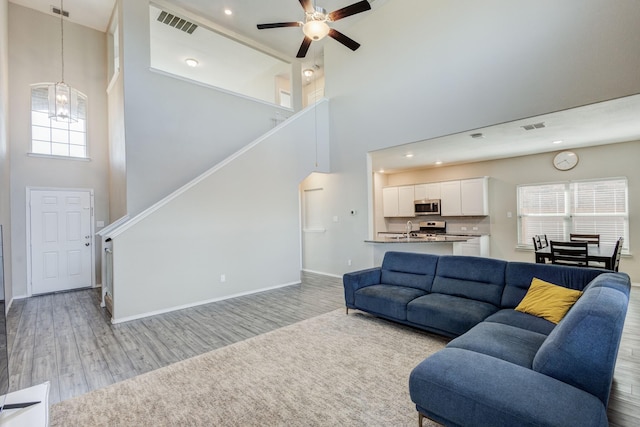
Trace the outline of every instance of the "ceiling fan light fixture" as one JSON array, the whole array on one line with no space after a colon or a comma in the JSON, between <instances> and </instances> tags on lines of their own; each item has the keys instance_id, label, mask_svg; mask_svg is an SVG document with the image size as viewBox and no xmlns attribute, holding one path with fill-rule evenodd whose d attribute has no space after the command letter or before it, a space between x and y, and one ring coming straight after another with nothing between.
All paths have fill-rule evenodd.
<instances>
[{"instance_id":1,"label":"ceiling fan light fixture","mask_svg":"<svg viewBox=\"0 0 640 427\"><path fill-rule=\"evenodd\" d=\"M304 76L309 78L313 76L314 72L314 70L309 68L302 71Z\"/></svg>"},{"instance_id":2,"label":"ceiling fan light fixture","mask_svg":"<svg viewBox=\"0 0 640 427\"><path fill-rule=\"evenodd\" d=\"M322 20L310 20L305 23L302 28L304 35L315 41L320 40L329 34L330 28L326 21Z\"/></svg>"}]
</instances>

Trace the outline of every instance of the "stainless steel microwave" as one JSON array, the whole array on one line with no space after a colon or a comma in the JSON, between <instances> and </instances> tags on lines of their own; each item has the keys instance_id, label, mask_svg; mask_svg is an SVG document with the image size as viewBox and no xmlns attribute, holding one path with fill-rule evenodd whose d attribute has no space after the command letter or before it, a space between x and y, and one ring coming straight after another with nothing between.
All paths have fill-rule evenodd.
<instances>
[{"instance_id":1,"label":"stainless steel microwave","mask_svg":"<svg viewBox=\"0 0 640 427\"><path fill-rule=\"evenodd\" d=\"M414 200L414 207L415 215L440 215L440 199L433 199L429 200Z\"/></svg>"}]
</instances>

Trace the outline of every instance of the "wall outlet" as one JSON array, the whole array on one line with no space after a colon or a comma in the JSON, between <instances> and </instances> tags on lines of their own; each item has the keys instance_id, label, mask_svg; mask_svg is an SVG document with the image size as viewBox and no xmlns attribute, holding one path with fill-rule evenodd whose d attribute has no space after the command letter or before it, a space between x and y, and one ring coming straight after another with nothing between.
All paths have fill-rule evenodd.
<instances>
[{"instance_id":1,"label":"wall outlet","mask_svg":"<svg viewBox=\"0 0 640 427\"><path fill-rule=\"evenodd\" d=\"M461 231L467 231L467 227L463 226L459 229L461 229Z\"/></svg>"},{"instance_id":2,"label":"wall outlet","mask_svg":"<svg viewBox=\"0 0 640 427\"><path fill-rule=\"evenodd\" d=\"M472 228L473 231L478 231L478 227L475 226L473 227Z\"/></svg>"},{"instance_id":3,"label":"wall outlet","mask_svg":"<svg viewBox=\"0 0 640 427\"><path fill-rule=\"evenodd\" d=\"M226 282L226 276L225 274L221 274L220 277L220 282L222 283Z\"/></svg>"},{"instance_id":4,"label":"wall outlet","mask_svg":"<svg viewBox=\"0 0 640 427\"><path fill-rule=\"evenodd\" d=\"M508 211L510 212L507 212L507 218L512 218L512 212Z\"/></svg>"},{"instance_id":5,"label":"wall outlet","mask_svg":"<svg viewBox=\"0 0 640 427\"><path fill-rule=\"evenodd\" d=\"M350 266L352 265L352 260L350 259L347 260L347 265Z\"/></svg>"}]
</instances>

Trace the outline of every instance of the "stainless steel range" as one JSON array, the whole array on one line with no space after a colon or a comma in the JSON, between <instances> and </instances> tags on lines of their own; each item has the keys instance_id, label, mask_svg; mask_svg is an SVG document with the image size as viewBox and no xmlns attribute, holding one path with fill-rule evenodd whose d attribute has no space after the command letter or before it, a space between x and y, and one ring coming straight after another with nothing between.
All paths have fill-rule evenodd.
<instances>
[{"instance_id":1,"label":"stainless steel range","mask_svg":"<svg viewBox=\"0 0 640 427\"><path fill-rule=\"evenodd\" d=\"M418 234L429 237L433 237L446 234L446 221L425 221L423 222L419 222L419 229Z\"/></svg>"}]
</instances>

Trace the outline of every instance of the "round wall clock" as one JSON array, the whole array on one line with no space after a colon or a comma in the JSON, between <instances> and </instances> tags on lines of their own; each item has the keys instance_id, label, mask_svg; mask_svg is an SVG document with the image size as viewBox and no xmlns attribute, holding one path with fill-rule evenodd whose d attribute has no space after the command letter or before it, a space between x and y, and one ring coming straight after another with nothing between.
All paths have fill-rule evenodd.
<instances>
[{"instance_id":1,"label":"round wall clock","mask_svg":"<svg viewBox=\"0 0 640 427\"><path fill-rule=\"evenodd\" d=\"M556 169L563 171L569 170L576 166L579 160L577 154L573 152L569 151L563 151L557 154L556 154L553 160L553 164Z\"/></svg>"}]
</instances>

